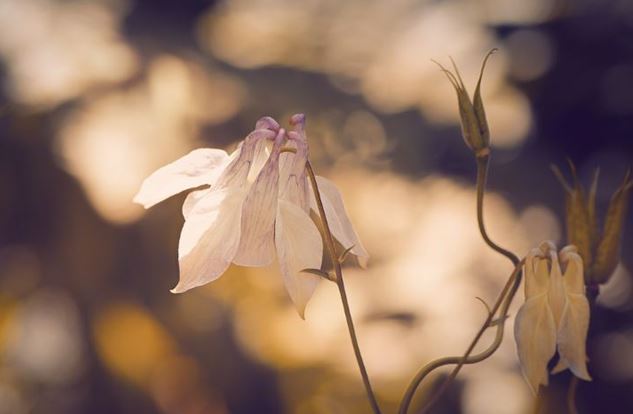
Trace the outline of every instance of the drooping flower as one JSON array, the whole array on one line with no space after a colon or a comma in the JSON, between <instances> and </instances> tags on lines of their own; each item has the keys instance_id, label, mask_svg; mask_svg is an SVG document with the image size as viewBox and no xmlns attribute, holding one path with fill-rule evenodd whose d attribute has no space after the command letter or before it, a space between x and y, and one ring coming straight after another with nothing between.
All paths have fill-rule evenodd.
<instances>
[{"instance_id":1,"label":"drooping flower","mask_svg":"<svg viewBox=\"0 0 633 414\"><path fill-rule=\"evenodd\" d=\"M551 373L556 373L569 368L576 377L589 381L591 380L586 367L586 339L589 322L589 304L585 294L583 274L583 262L574 246L567 246L557 253L555 245L551 242L543 242L538 249L533 249L526 259L524 268L525 282L525 300L516 317L514 332L520 364L524 375L532 391L536 394L540 385L548 385L547 365L558 349L559 361Z\"/></svg>"},{"instance_id":2,"label":"drooping flower","mask_svg":"<svg viewBox=\"0 0 633 414\"><path fill-rule=\"evenodd\" d=\"M301 270L321 267L323 248L320 232L310 216L310 209L316 207L306 174L305 165L308 159L308 145L304 128L305 118L301 113L290 118L293 130L287 133L273 118L265 117L257 121L256 128L230 156L220 149L199 149L158 170L145 180L135 200L147 208L179 192L204 185L209 187L191 192L183 204L184 223L179 244L180 281L172 291L179 293L215 280L233 263L245 266L267 266L277 257L286 288L299 313L303 317L305 307L319 281L319 277ZM351 250L363 265L368 257L345 212L340 194L334 185L323 177L317 177L318 183L333 234L341 244L347 247L354 246ZM281 151L284 144L295 152ZM269 141L273 141L272 148L267 156Z\"/></svg>"}]
</instances>

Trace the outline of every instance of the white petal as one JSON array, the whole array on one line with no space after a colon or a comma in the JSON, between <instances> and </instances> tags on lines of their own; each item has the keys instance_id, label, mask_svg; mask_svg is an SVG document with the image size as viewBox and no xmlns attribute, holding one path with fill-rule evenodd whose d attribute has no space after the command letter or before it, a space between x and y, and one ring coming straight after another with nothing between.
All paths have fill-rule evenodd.
<instances>
[{"instance_id":1,"label":"white petal","mask_svg":"<svg viewBox=\"0 0 633 414\"><path fill-rule=\"evenodd\" d=\"M556 351L556 329L552 312L548 304L547 295L543 294L528 299L520 309L516 317L514 331L518 355L523 373L533 393L537 395L539 384L547 385L548 379L547 364Z\"/></svg>"},{"instance_id":2,"label":"white petal","mask_svg":"<svg viewBox=\"0 0 633 414\"><path fill-rule=\"evenodd\" d=\"M248 174L248 182L255 182L256 178L261 171L270 155L270 141L266 139L259 139L255 145L251 166L250 170Z\"/></svg>"},{"instance_id":3,"label":"white petal","mask_svg":"<svg viewBox=\"0 0 633 414\"><path fill-rule=\"evenodd\" d=\"M319 277L308 273L300 273L302 269L313 268L319 269L321 266L323 250L322 241L320 234L314 223L304 211L293 203L280 199L275 228L275 240L280 268L284 279L285 286L301 317L303 318L306 305L313 293L319 281Z\"/></svg>"},{"instance_id":4,"label":"white petal","mask_svg":"<svg viewBox=\"0 0 633 414\"><path fill-rule=\"evenodd\" d=\"M365 266L369 255L360 240L351 223L344 206L342 196L334 184L330 181L322 177L318 176L316 177L318 188L320 192L327 220L333 235L341 244L345 249L354 246L350 252L355 255L359 258L360 266ZM312 209L318 213L316 202L312 194L310 203Z\"/></svg>"},{"instance_id":5,"label":"white petal","mask_svg":"<svg viewBox=\"0 0 633 414\"><path fill-rule=\"evenodd\" d=\"M238 250L233 263L244 266L268 266L275 258L274 239L274 224L277 212L278 191L279 183L279 172L278 165L281 140L277 140L270 157L250 189L243 206L241 226L242 233Z\"/></svg>"},{"instance_id":6,"label":"white petal","mask_svg":"<svg viewBox=\"0 0 633 414\"><path fill-rule=\"evenodd\" d=\"M584 273L584 268L582 260L579 254L574 252L569 252L565 254L566 269L563 277L565 288L567 293L581 294L585 294Z\"/></svg>"},{"instance_id":7,"label":"white petal","mask_svg":"<svg viewBox=\"0 0 633 414\"><path fill-rule=\"evenodd\" d=\"M589 381L592 380L587 371L586 340L589 323L589 316L590 310L588 300L584 294L572 294L567 294L567 300L564 308L559 326L557 339L559 355L561 360L561 366L566 366L579 378Z\"/></svg>"},{"instance_id":8,"label":"white petal","mask_svg":"<svg viewBox=\"0 0 633 414\"><path fill-rule=\"evenodd\" d=\"M546 293L549 287L549 270L547 260L543 258L540 249L532 249L528 255L524 266L525 272L525 299Z\"/></svg>"},{"instance_id":9,"label":"white petal","mask_svg":"<svg viewBox=\"0 0 633 414\"><path fill-rule=\"evenodd\" d=\"M201 200L207 195L211 193L213 190L206 188L194 191L193 191L188 194L183 203L182 210L183 218L187 219L189 215L197 203Z\"/></svg>"},{"instance_id":10,"label":"white petal","mask_svg":"<svg viewBox=\"0 0 633 414\"><path fill-rule=\"evenodd\" d=\"M255 130L250 133L243 141L231 157L231 161L227 166L220 177L218 178L215 187L241 186L247 184L250 171L256 157L259 159L263 144L261 142L275 136L272 131L264 130Z\"/></svg>"},{"instance_id":11,"label":"white petal","mask_svg":"<svg viewBox=\"0 0 633 414\"><path fill-rule=\"evenodd\" d=\"M550 254L551 262L550 279L548 295L549 297L549 302L557 328L559 326L566 300L565 287L559 261L558 255L555 251L551 251Z\"/></svg>"},{"instance_id":12,"label":"white petal","mask_svg":"<svg viewBox=\"0 0 633 414\"><path fill-rule=\"evenodd\" d=\"M305 212L309 214L310 208L310 201L309 189L305 167L308 157L308 145L304 138L302 141L297 134L290 132L289 135L298 139L290 139L286 145L296 150L296 153L283 153L280 157L280 180L279 197L295 204L302 208Z\"/></svg>"},{"instance_id":13,"label":"white petal","mask_svg":"<svg viewBox=\"0 0 633 414\"><path fill-rule=\"evenodd\" d=\"M213 191L208 194L198 202L190 213L182 229L179 246L180 282L171 292L178 293L205 284L218 278L229 266L237 250L239 243L242 205L246 194L246 190L227 188Z\"/></svg>"},{"instance_id":14,"label":"white petal","mask_svg":"<svg viewBox=\"0 0 633 414\"><path fill-rule=\"evenodd\" d=\"M207 184L213 184L219 176L228 163L229 157L225 151L218 149L204 148L195 150L175 161L160 168L143 181L141 188L134 198L134 202L141 204L147 209L153 205L185 190Z\"/></svg>"}]
</instances>

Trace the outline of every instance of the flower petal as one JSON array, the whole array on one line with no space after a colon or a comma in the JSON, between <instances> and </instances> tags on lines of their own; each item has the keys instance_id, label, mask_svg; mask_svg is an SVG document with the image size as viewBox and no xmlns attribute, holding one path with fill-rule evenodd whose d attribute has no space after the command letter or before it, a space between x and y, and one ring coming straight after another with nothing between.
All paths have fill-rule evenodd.
<instances>
[{"instance_id":1,"label":"flower petal","mask_svg":"<svg viewBox=\"0 0 633 414\"><path fill-rule=\"evenodd\" d=\"M556 351L556 329L553 315L548 303L548 298L545 293L528 299L520 309L516 317L514 331L518 355L523 374L532 391L536 395L540 384L547 385L548 379L547 364Z\"/></svg>"},{"instance_id":2,"label":"flower petal","mask_svg":"<svg viewBox=\"0 0 633 414\"><path fill-rule=\"evenodd\" d=\"M242 206L247 190L234 188L225 188L212 191L199 201L190 212L181 232L179 247L180 281L172 292L179 293L207 283L216 279L227 269L236 253L239 243Z\"/></svg>"},{"instance_id":3,"label":"flower petal","mask_svg":"<svg viewBox=\"0 0 633 414\"><path fill-rule=\"evenodd\" d=\"M587 359L586 352L586 340L589 324L589 316L590 310L588 300L584 294L572 294L567 294L567 298L559 326L557 338L559 355L561 362L559 365L567 367L579 378L587 381L591 381L586 364Z\"/></svg>"},{"instance_id":4,"label":"flower petal","mask_svg":"<svg viewBox=\"0 0 633 414\"><path fill-rule=\"evenodd\" d=\"M328 223L333 235L342 245L346 249L352 246L351 253L357 256L361 265L365 267L369 257L368 253L362 244L350 221L344 206L342 196L334 184L329 180L323 177L317 176L316 178L319 191L321 195L326 216ZM311 196L310 204L313 210L318 211L314 197Z\"/></svg>"},{"instance_id":5,"label":"flower petal","mask_svg":"<svg viewBox=\"0 0 633 414\"><path fill-rule=\"evenodd\" d=\"M142 184L141 188L134 198L134 202L148 208L168 198L185 190L207 184L213 184L217 179L228 163L229 157L225 151L218 149L204 148L195 150L173 162L160 168L150 175Z\"/></svg>"},{"instance_id":6,"label":"flower petal","mask_svg":"<svg viewBox=\"0 0 633 414\"><path fill-rule=\"evenodd\" d=\"M275 141L274 146L270 156L257 178L251 187L242 208L241 229L242 233L238 250L233 263L244 266L265 266L270 264L275 257L274 240L274 224L277 212L278 191L279 183L279 158L281 145L285 132L282 128Z\"/></svg>"},{"instance_id":7,"label":"flower petal","mask_svg":"<svg viewBox=\"0 0 633 414\"><path fill-rule=\"evenodd\" d=\"M528 299L534 296L543 294L547 292L549 285L549 270L547 260L542 257L542 253L540 249L532 249L527 256L524 267L525 273L525 298Z\"/></svg>"},{"instance_id":8,"label":"flower petal","mask_svg":"<svg viewBox=\"0 0 633 414\"><path fill-rule=\"evenodd\" d=\"M280 155L280 176L279 198L292 202L302 208L308 215L310 210L309 194L309 190L305 166L308 158L308 149L307 142L299 135L294 132L290 132L288 136L295 139L288 139L287 146L296 150L296 153L284 153Z\"/></svg>"},{"instance_id":9,"label":"flower petal","mask_svg":"<svg viewBox=\"0 0 633 414\"><path fill-rule=\"evenodd\" d=\"M203 189L192 191L188 194L183 203L182 210L183 218L187 219L189 215L194 208L197 203L210 193L214 191L208 188L203 188Z\"/></svg>"},{"instance_id":10,"label":"flower petal","mask_svg":"<svg viewBox=\"0 0 633 414\"><path fill-rule=\"evenodd\" d=\"M288 201L280 200L275 227L275 240L280 268L284 279L285 286L301 317L304 318L305 307L320 280L318 276L299 271L309 268L321 268L323 248L321 236L313 221L300 207Z\"/></svg>"},{"instance_id":11,"label":"flower petal","mask_svg":"<svg viewBox=\"0 0 633 414\"><path fill-rule=\"evenodd\" d=\"M549 297L549 304L552 310L552 311L557 328L559 326L566 300L565 287L558 257L556 250L552 250L550 253L551 262L550 279L548 295Z\"/></svg>"}]
</instances>

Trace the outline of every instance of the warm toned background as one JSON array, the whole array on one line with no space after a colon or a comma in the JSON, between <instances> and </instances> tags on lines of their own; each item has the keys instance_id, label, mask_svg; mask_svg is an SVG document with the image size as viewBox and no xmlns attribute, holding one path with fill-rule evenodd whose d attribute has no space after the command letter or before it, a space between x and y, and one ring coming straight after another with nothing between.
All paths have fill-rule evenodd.
<instances>
[{"instance_id":1,"label":"warm toned background","mask_svg":"<svg viewBox=\"0 0 633 414\"><path fill-rule=\"evenodd\" d=\"M0 414L149 413L183 414L368 413L334 285L323 283L308 308L306 322L298 317L284 291L276 269L232 268L217 283L177 296L169 292L178 279L176 248L181 223L180 195L146 212L130 202L143 178L159 166L201 146L233 148L263 114L286 120L292 112L306 112L313 164L342 188L351 217L372 256L369 270L346 269L349 293L368 367L386 414L393 412L407 382L420 365L443 354L461 353L486 314L476 295L491 301L511 270L503 258L486 249L476 230L474 203L474 162L458 134L456 97L431 58L446 63L453 56L470 88L486 50L499 47L484 78L484 94L493 137L494 151L486 216L492 237L522 255L544 238L563 243L562 193L548 166L572 158L586 183L595 167L601 166L599 204L603 208L633 158L633 3L626 0L452 0L438 1L238 0L213 3L199 0L0 0ZM624 262L600 298L589 346L594 383L579 385L580 413L633 413L633 311L632 278L633 221L628 219L623 251ZM517 364L510 320L505 342L494 358L465 370L435 413L529 413L533 402ZM548 413L564 413L560 402L570 375L555 376L545 404Z\"/></svg>"}]
</instances>

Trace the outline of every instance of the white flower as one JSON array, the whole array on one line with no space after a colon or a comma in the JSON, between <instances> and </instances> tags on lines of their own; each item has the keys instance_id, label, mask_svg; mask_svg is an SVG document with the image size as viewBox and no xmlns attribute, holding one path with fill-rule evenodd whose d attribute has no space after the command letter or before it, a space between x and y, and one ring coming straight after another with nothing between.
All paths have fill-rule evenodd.
<instances>
[{"instance_id":1,"label":"white flower","mask_svg":"<svg viewBox=\"0 0 633 414\"><path fill-rule=\"evenodd\" d=\"M551 373L556 373L568 368L579 378L589 381L591 379L587 371L586 340L589 322L589 304L584 291L583 262L574 246L567 246L557 254L555 245L550 242L543 242L538 249L533 249L526 259L524 270L525 280L525 302L517 314L514 331L518 354L523 373L532 390L536 394L540 385L548 385L547 365L558 349L559 361ZM564 275L561 269L561 263L564 269Z\"/></svg>"},{"instance_id":2,"label":"white flower","mask_svg":"<svg viewBox=\"0 0 633 414\"><path fill-rule=\"evenodd\" d=\"M317 209L307 178L305 167L308 157L308 147L304 127L304 115L298 114L290 118L294 130L287 133L273 118L266 117L257 121L256 128L230 156L219 149L199 149L158 170L146 179L134 200L147 208L179 192L204 185L209 188L190 192L183 205L184 224L179 244L180 281L172 291L179 293L215 280L233 263L244 266L267 266L277 257L286 287L301 316L320 278L300 270L321 267L323 248L321 236L317 227L310 217L310 209ZM363 265L368 256L350 222L337 189L332 183L321 177L317 178L327 216L333 234L345 248L354 246L351 251ZM297 152L280 152L284 143ZM272 139L272 148L267 155L268 146Z\"/></svg>"}]
</instances>

